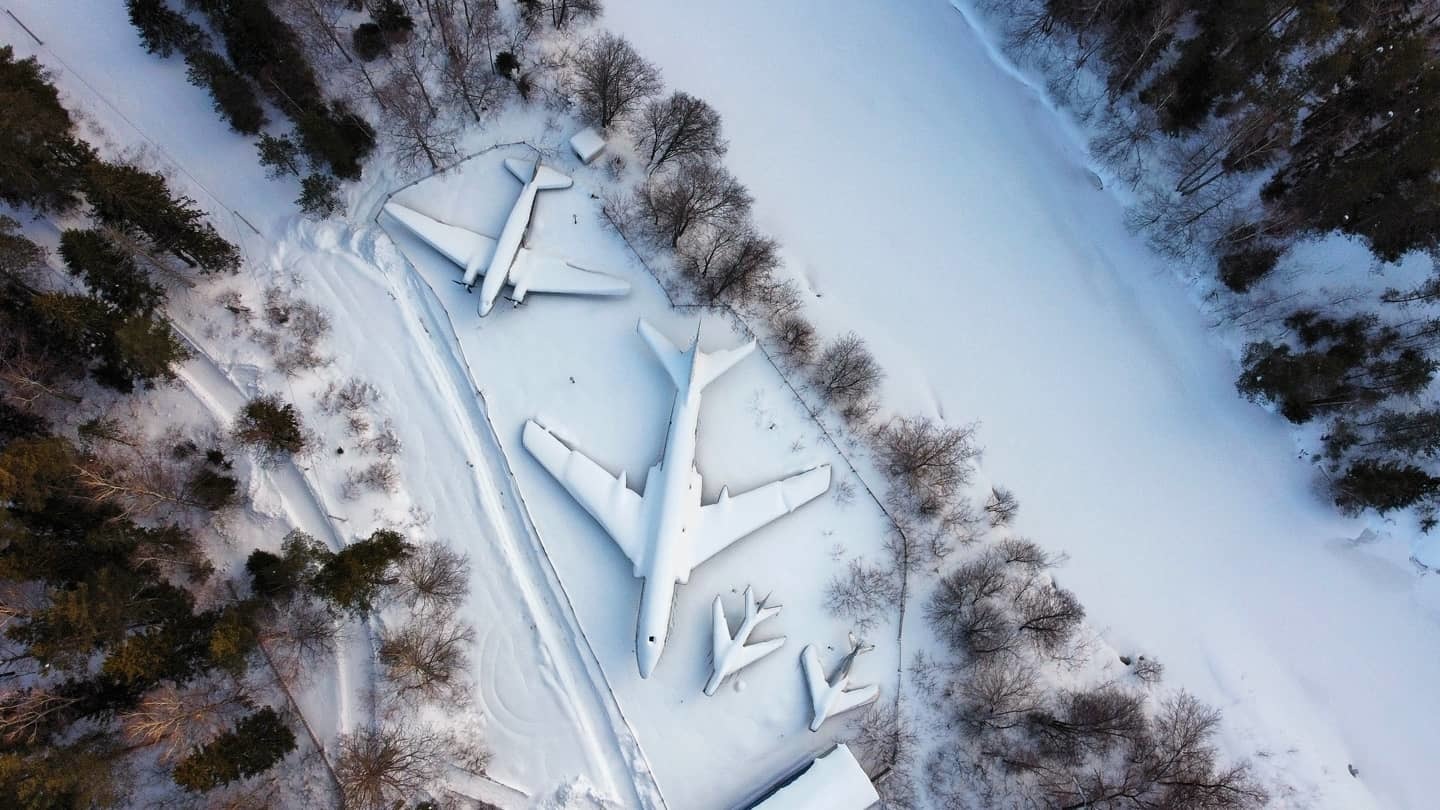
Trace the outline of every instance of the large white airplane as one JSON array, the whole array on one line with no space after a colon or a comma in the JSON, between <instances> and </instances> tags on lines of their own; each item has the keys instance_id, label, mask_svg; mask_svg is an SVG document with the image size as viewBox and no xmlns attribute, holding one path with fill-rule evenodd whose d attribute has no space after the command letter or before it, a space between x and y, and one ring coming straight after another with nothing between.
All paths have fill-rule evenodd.
<instances>
[{"instance_id":1,"label":"large white airplane","mask_svg":"<svg viewBox=\"0 0 1440 810\"><path fill-rule=\"evenodd\" d=\"M701 478L694 464L702 390L754 349L754 341L734 349L708 353L698 350L698 334L689 349L681 351L643 319L637 328L666 370L677 389L663 458L649 472L643 497L627 487L625 473L616 477L579 452L571 449L533 420L524 425L523 444L603 528L633 563L634 576L644 579L635 641L640 677L648 679L664 649L677 585L686 583L693 569L739 539L819 496L829 488L831 470L826 464L733 497L723 488L715 504L701 505Z\"/></svg>"},{"instance_id":2,"label":"large white airplane","mask_svg":"<svg viewBox=\"0 0 1440 810\"><path fill-rule=\"evenodd\" d=\"M571 178L552 168L507 157L503 164L524 186L497 238L441 222L393 201L386 203L383 209L414 235L464 269L462 281L468 290L473 289L478 276L483 274L479 310L481 316L488 315L506 283L512 287L509 298L518 304L530 292L612 296L626 294L631 286L625 280L575 266L562 259L523 247L538 193L543 190L562 189L572 186Z\"/></svg>"},{"instance_id":3,"label":"large white airplane","mask_svg":"<svg viewBox=\"0 0 1440 810\"><path fill-rule=\"evenodd\" d=\"M811 698L813 715L809 729L816 733L828 718L870 703L878 698L880 688L874 684L848 689L851 668L857 656L873 648L858 641L851 635L851 650L842 660L828 680L813 645L807 645L801 653L802 666Z\"/></svg>"},{"instance_id":4,"label":"large white airplane","mask_svg":"<svg viewBox=\"0 0 1440 810\"><path fill-rule=\"evenodd\" d=\"M781 609L780 605L767 606L764 599L757 605L752 588L748 586L744 592L744 615L740 626L732 635L725 613L721 596L717 595L712 607L712 674L704 689L704 695L713 696L724 679L780 648L785 642L785 636L748 644L749 638L759 624L778 614Z\"/></svg>"}]
</instances>

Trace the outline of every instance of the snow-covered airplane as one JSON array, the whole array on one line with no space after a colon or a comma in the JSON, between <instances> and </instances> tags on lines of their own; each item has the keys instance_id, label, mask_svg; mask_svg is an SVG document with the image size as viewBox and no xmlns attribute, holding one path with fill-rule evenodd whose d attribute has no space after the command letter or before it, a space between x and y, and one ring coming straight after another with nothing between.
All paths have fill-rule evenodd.
<instances>
[{"instance_id":1,"label":"snow-covered airplane","mask_svg":"<svg viewBox=\"0 0 1440 810\"><path fill-rule=\"evenodd\" d=\"M649 472L643 497L627 487L625 473L616 477L579 452L571 449L533 420L524 425L523 444L604 529L632 562L634 575L643 579L636 643L640 677L649 678L664 648L677 586L686 583L693 569L733 543L827 491L831 475L826 464L733 497L723 488L715 504L701 505L701 478L694 464L702 390L754 349L754 341L734 349L708 353L698 349L699 333L688 350L680 350L643 319L637 329L663 365L677 389L663 458Z\"/></svg>"},{"instance_id":2,"label":"snow-covered airplane","mask_svg":"<svg viewBox=\"0 0 1440 810\"><path fill-rule=\"evenodd\" d=\"M780 612L781 605L767 606L763 600L757 605L752 588L747 586L744 592L744 616L738 630L732 635L726 618L721 596L717 595L713 604L712 674L704 689L706 696L713 696L724 679L780 648L786 640L786 636L746 644L757 626Z\"/></svg>"},{"instance_id":3,"label":"snow-covered airplane","mask_svg":"<svg viewBox=\"0 0 1440 810\"><path fill-rule=\"evenodd\" d=\"M878 698L879 688L875 685L868 685L847 689L851 669L857 656L874 648L859 642L852 634L850 638L851 650L842 660L831 677L827 679L818 656L813 645L807 645L802 652L801 660L812 703L813 717L809 727L812 732L818 731L826 719L855 708L869 704Z\"/></svg>"},{"instance_id":4,"label":"snow-covered airplane","mask_svg":"<svg viewBox=\"0 0 1440 810\"><path fill-rule=\"evenodd\" d=\"M473 288L479 275L484 276L480 292L480 316L488 315L505 284L513 286L509 298L518 304L530 292L612 296L626 294L631 286L622 279L575 266L561 259L522 246L539 191L568 188L573 184L571 178L552 168L507 157L503 165L524 185L497 238L441 222L393 201L386 203L383 209L414 235L464 269L462 280L468 291Z\"/></svg>"}]
</instances>

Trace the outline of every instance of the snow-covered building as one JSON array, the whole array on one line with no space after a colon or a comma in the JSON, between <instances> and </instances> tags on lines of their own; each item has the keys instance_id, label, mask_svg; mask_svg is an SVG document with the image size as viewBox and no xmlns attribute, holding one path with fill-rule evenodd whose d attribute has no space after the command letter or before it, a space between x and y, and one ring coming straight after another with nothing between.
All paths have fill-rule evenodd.
<instances>
[{"instance_id":1,"label":"snow-covered building","mask_svg":"<svg viewBox=\"0 0 1440 810\"><path fill-rule=\"evenodd\" d=\"M592 127L588 127L573 135L569 142L572 149L579 158L586 164L593 162L604 150L606 146L606 140Z\"/></svg>"},{"instance_id":2,"label":"snow-covered building","mask_svg":"<svg viewBox=\"0 0 1440 810\"><path fill-rule=\"evenodd\" d=\"M741 806L738 810L867 810L879 801L878 794L865 772L846 745L838 744L828 752L793 772L768 789L757 799Z\"/></svg>"}]
</instances>

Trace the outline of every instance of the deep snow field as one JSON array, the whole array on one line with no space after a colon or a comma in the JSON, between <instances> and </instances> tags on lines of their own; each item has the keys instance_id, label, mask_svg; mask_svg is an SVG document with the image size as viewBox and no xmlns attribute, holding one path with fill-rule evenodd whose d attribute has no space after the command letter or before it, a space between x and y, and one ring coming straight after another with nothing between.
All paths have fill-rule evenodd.
<instances>
[{"instance_id":1,"label":"deep snow field","mask_svg":"<svg viewBox=\"0 0 1440 810\"><path fill-rule=\"evenodd\" d=\"M1170 687L1183 687L1225 710L1224 746L1290 786L1279 807L1430 807L1434 752L1440 749L1440 585L1407 560L1409 538L1378 521L1342 520L1311 490L1311 465L1296 458L1285 424L1235 396L1232 364L1173 275L1123 227L1121 202L1091 184L1081 136L944 0L702 4L609 0L603 21L663 68L667 85L703 97L722 113L731 147L726 163L756 196L759 225L783 243L789 270L815 294L808 309L827 335L855 328L888 370L885 403L891 409L981 422L985 478L1014 488L1023 505L1017 530L1071 557L1056 577L1079 595L1107 643L1163 660ZM65 102L105 128L118 150L140 145L246 249L248 274L234 280L253 304L263 286L277 283L327 307L335 326L325 348L337 358L318 378L291 381L261 367L261 352L218 331L191 330L219 365L185 375L196 395L228 383L292 397L330 440L339 428L314 415L314 396L329 382L359 374L374 384L404 443L402 496L341 502L345 463L326 456L257 483L259 504L294 523L321 518L343 539L395 524L447 540L470 553L475 579L466 615L478 628L475 703L449 720L474 726L497 752L490 775L538 799L568 784L568 806L654 806L720 808L835 734L809 735L797 655L806 642L842 647L846 627L823 612L821 591L849 555L877 552L884 524L862 496L847 506L825 497L717 556L682 587L674 630L655 677L639 682L632 645L638 582L610 540L519 446L519 425L533 416L637 487L660 451L672 389L633 328L641 314L678 342L694 333L694 316L672 312L582 189L600 187L601 172L577 170L577 189L542 195L531 243L633 281L632 296L616 302L538 296L481 321L437 257L401 240L399 253L373 216L403 181L378 158L350 194L349 220L307 224L294 216L295 184L266 181L249 142L226 131L179 64L145 55L117 2L18 0L10 6L47 44L42 49L0 15L0 38L53 68ZM711 498L723 483L738 492L833 457L774 372L756 355L707 390L698 464ZM702 697L710 600L724 592L732 617L745 584L786 606L765 629L791 641L713 698ZM400 198L449 221L495 229L519 186L498 168L498 151L400 192ZM314 683L305 703L333 732L366 716L352 657L332 683ZM472 148L520 139L557 145L575 124L517 110L472 139ZM892 690L896 663L892 628L879 627L855 675ZM176 318L187 328L225 317L208 293L180 301ZM741 342L721 319L709 320L701 341L710 350Z\"/></svg>"}]
</instances>

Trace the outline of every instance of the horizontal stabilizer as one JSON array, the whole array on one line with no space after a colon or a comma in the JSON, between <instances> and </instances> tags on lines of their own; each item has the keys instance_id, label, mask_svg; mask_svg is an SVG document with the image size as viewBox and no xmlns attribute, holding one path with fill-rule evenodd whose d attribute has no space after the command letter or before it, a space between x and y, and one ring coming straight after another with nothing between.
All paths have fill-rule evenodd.
<instances>
[{"instance_id":1,"label":"horizontal stabilizer","mask_svg":"<svg viewBox=\"0 0 1440 810\"><path fill-rule=\"evenodd\" d=\"M637 329L666 369L677 389L682 392L700 391L754 350L757 343L753 340L736 348L707 353L698 350L698 331L694 342L685 350L680 349L647 321L640 319Z\"/></svg>"},{"instance_id":2,"label":"horizontal stabilizer","mask_svg":"<svg viewBox=\"0 0 1440 810\"><path fill-rule=\"evenodd\" d=\"M507 170L524 184L530 183L533 178L537 178L537 188L541 190L548 190L568 188L573 184L573 179L555 169L541 165L538 159L530 161L513 158L505 158L504 163Z\"/></svg>"}]
</instances>

